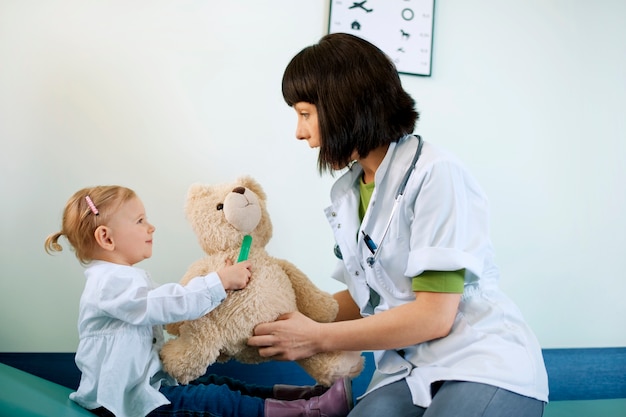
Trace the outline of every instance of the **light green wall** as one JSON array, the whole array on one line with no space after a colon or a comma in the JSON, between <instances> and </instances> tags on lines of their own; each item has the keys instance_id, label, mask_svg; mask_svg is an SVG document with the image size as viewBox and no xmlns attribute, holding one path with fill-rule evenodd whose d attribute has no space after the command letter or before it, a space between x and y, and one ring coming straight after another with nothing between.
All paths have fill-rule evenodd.
<instances>
[{"instance_id":1,"label":"light green wall","mask_svg":"<svg viewBox=\"0 0 626 417\"><path fill-rule=\"evenodd\" d=\"M71 351L75 350L77 307L83 283L82 271L69 249L54 257L43 253L43 239L59 228L63 204L76 189L93 184L118 183L137 189L156 228L154 257L142 264L158 282L177 281L201 252L182 212L186 190L192 182L222 182L243 174L253 175L265 186L275 229L269 252L297 263L321 288L332 292L342 288L327 277L334 263L332 238L323 216L332 179L316 175L316 153L294 139L295 115L281 100L280 81L284 67L294 54L326 33L328 2L292 0L222 2L157 0L126 2L0 0L0 222L0 351ZM432 77L401 76L406 89L416 98L422 117L417 130L428 140L443 145L463 158L485 187L492 204L492 234L503 275L502 287L515 299L545 347L608 346L625 345L626 279L620 276L626 233L625 157L626 63L626 3L622 1L563 1L437 0Z\"/></svg>"}]
</instances>

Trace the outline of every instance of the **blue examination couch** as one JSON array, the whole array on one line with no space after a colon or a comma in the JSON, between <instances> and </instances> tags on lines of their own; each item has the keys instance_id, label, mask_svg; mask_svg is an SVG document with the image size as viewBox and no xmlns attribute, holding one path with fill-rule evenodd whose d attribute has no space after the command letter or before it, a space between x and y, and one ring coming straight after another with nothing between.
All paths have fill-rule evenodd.
<instances>
[{"instance_id":1,"label":"blue examination couch","mask_svg":"<svg viewBox=\"0 0 626 417\"><path fill-rule=\"evenodd\" d=\"M626 417L626 347L609 348L588 348L544 349L543 353L549 377L550 401L544 412L544 417ZM0 417L55 417L94 416L69 400L68 396L78 385L80 374L73 361L73 353L0 353ZM245 365L232 361L227 363L211 365L208 372L226 375L251 383L271 385L277 383L304 385L313 384L312 380L297 364L286 362L269 362L257 365ZM366 370L352 382L355 397L362 394L365 390L373 369L372 355L366 352Z\"/></svg>"}]
</instances>

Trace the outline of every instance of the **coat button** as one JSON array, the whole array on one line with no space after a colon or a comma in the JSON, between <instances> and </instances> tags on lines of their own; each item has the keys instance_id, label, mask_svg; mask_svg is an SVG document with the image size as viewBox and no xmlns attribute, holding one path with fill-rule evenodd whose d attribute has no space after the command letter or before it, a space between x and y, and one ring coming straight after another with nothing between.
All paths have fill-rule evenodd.
<instances>
[{"instance_id":1,"label":"coat button","mask_svg":"<svg viewBox=\"0 0 626 417\"><path fill-rule=\"evenodd\" d=\"M152 342L154 345L157 341L157 339L155 338L153 338Z\"/></svg>"}]
</instances>

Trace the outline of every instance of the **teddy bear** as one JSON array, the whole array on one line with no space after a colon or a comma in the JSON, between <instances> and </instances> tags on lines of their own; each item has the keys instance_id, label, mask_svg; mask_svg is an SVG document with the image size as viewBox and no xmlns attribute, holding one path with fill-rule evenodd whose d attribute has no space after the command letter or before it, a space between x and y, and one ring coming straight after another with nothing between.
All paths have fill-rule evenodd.
<instances>
[{"instance_id":1,"label":"teddy bear","mask_svg":"<svg viewBox=\"0 0 626 417\"><path fill-rule=\"evenodd\" d=\"M162 347L160 354L165 370L182 384L186 384L204 374L208 366L217 361L222 362L234 359L240 362L256 364L269 360L258 355L258 349L247 345L247 341L257 324L274 321L282 314L297 311L318 322L332 322L338 311L337 302L331 295L315 286L303 272L290 262L270 256L265 248L272 235L273 228L266 206L266 195L258 182L250 176L243 176L232 182L215 185L195 184L189 188L185 206L185 214L206 255L192 264L180 281L183 285L196 276L220 269L229 259L233 262L250 259L253 266L252 276L246 289L227 292L227 297L219 306L200 318L166 325L166 330L173 336ZM319 353L296 362L319 384L329 386L339 378L356 376L363 370L363 358L359 352L336 352Z\"/></svg>"}]
</instances>

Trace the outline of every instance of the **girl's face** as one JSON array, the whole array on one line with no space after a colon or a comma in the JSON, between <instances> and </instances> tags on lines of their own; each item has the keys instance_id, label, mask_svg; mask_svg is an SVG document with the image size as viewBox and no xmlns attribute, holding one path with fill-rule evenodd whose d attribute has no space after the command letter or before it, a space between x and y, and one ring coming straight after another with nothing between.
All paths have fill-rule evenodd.
<instances>
[{"instance_id":1,"label":"girl's face","mask_svg":"<svg viewBox=\"0 0 626 417\"><path fill-rule=\"evenodd\" d=\"M113 215L107 225L108 233L108 238L113 245L113 249L111 254L114 258L114 262L125 265L132 265L152 256L153 233L156 228L148 222L146 216L144 207L140 199L135 197L122 204L119 208Z\"/></svg>"},{"instance_id":2,"label":"girl's face","mask_svg":"<svg viewBox=\"0 0 626 417\"><path fill-rule=\"evenodd\" d=\"M317 110L315 105L307 102L298 102L293 107L297 114L296 138L300 140L306 140L311 148L318 148L320 145L320 140L318 118Z\"/></svg>"}]
</instances>

